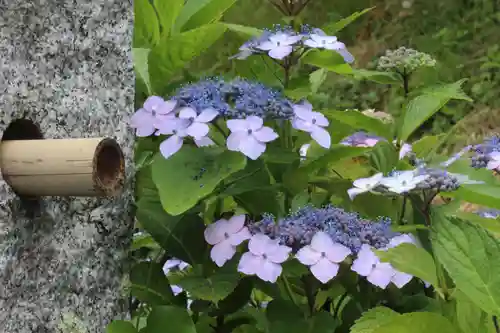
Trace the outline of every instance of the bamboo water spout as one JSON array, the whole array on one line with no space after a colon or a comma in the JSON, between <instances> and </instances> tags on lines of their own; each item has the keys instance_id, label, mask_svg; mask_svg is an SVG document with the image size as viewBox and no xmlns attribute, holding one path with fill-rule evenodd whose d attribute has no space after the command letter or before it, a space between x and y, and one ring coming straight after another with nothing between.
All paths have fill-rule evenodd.
<instances>
[{"instance_id":1,"label":"bamboo water spout","mask_svg":"<svg viewBox=\"0 0 500 333\"><path fill-rule=\"evenodd\" d=\"M28 138L16 135L5 138L6 132L0 146L0 168L4 179L18 195L28 197L57 196L114 196L121 192L124 179L124 158L122 150L115 140L108 138L47 139L36 138L32 136Z\"/></svg>"}]
</instances>

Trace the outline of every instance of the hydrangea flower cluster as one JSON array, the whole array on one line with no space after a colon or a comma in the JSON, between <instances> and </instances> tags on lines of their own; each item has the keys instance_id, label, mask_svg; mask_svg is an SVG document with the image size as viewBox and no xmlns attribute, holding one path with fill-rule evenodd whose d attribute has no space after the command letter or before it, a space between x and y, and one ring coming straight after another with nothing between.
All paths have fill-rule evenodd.
<instances>
[{"instance_id":1,"label":"hydrangea flower cluster","mask_svg":"<svg viewBox=\"0 0 500 333\"><path fill-rule=\"evenodd\" d=\"M323 147L329 149L331 142L330 133L325 129L329 124L328 119L322 114L313 110L311 105L306 101L296 104L285 98L277 91L268 88L259 83L255 83L240 79L227 82L221 79L210 79L182 87L174 97L167 101L157 96L152 96L147 99L142 107L132 116L131 127L136 129L136 135L142 137L153 135L168 135L167 139L160 144L160 151L165 158L169 158L182 148L186 138L192 139L197 146L201 147L215 144L210 137L210 124L220 118L225 118L227 127L231 132L227 139L226 145L229 150L241 152L249 158L255 160L265 152L266 144L278 138L278 134L270 127L264 126L264 121L275 119L291 121L293 128L309 133L312 139L316 141Z\"/></svg>"},{"instance_id":2,"label":"hydrangea flower cluster","mask_svg":"<svg viewBox=\"0 0 500 333\"><path fill-rule=\"evenodd\" d=\"M357 132L343 139L340 144L348 146L357 147L374 147L378 142L383 141L387 141L386 139L381 137L363 132ZM406 143L402 143L399 153L399 159L403 159L404 157L409 156L412 152L412 146ZM392 142L397 144L397 141Z\"/></svg>"},{"instance_id":3,"label":"hydrangea flower cluster","mask_svg":"<svg viewBox=\"0 0 500 333\"><path fill-rule=\"evenodd\" d=\"M166 261L163 266L163 271L166 276L167 276L173 272L179 271L183 271L191 267L189 264L179 259L173 258L167 260ZM174 295L175 296L176 296L184 291L183 288L177 285L170 285L171 289ZM193 300L189 299L189 295L186 296L188 296L187 303L187 307L190 308L192 301Z\"/></svg>"},{"instance_id":4,"label":"hydrangea flower cluster","mask_svg":"<svg viewBox=\"0 0 500 333\"><path fill-rule=\"evenodd\" d=\"M492 209L483 209L485 210L480 210L476 212L476 214L484 218L496 219L500 217L500 210Z\"/></svg>"},{"instance_id":5,"label":"hydrangea flower cluster","mask_svg":"<svg viewBox=\"0 0 500 333\"><path fill-rule=\"evenodd\" d=\"M417 51L413 49L404 47L401 47L395 50L387 50L384 56L380 57L377 67L379 70L388 71L395 71L400 73L404 73L408 74L419 68L424 67L433 67L436 65L436 61L429 55L425 53Z\"/></svg>"},{"instance_id":6,"label":"hydrangea flower cluster","mask_svg":"<svg viewBox=\"0 0 500 333\"><path fill-rule=\"evenodd\" d=\"M500 137L494 136L481 143L471 147L475 154L471 158L471 166L475 168L486 168L492 170L500 171Z\"/></svg>"},{"instance_id":7,"label":"hydrangea flower cluster","mask_svg":"<svg viewBox=\"0 0 500 333\"><path fill-rule=\"evenodd\" d=\"M375 254L374 250L385 250L403 243L417 243L411 235L394 233L390 230L390 219L382 218L375 222L361 218L358 214L348 212L332 206L317 208L307 206L288 216L277 221L270 215L266 215L261 221L245 223L245 215L237 215L228 220L221 219L208 226L205 231L205 240L212 245L211 258L220 267L235 255L237 246L248 240L248 251L241 256L237 271L247 275L256 275L262 280L275 283L282 272L282 264L293 257L309 268L312 274L322 283L326 283L337 275L340 266L350 254L355 256L351 269L367 279L371 283L381 288L386 288L391 282L400 288L407 284L413 277L408 274L397 271L390 264L381 262Z\"/></svg>"},{"instance_id":8,"label":"hydrangea flower cluster","mask_svg":"<svg viewBox=\"0 0 500 333\"><path fill-rule=\"evenodd\" d=\"M265 30L261 35L250 40L245 43L239 48L239 53L232 57L242 60L254 54L266 54L274 59L281 60L292 54L293 52L298 50L302 53L309 49L321 49L334 51L338 53L343 57L345 62L350 63L354 62L354 58L343 43L339 41L336 36L328 36L320 29L316 28L312 28L306 25L302 26L301 31L296 33L290 26L284 26L276 25L273 29Z\"/></svg>"}]
</instances>

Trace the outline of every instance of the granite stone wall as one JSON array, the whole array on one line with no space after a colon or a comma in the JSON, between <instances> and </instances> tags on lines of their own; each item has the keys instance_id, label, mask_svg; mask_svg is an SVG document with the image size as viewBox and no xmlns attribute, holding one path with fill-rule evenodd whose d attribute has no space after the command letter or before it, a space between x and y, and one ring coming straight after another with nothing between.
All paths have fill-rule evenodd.
<instances>
[{"instance_id":1,"label":"granite stone wall","mask_svg":"<svg viewBox=\"0 0 500 333\"><path fill-rule=\"evenodd\" d=\"M30 119L39 125L45 138L114 137L120 143L127 159L127 168L129 172L133 134L127 127L128 118L133 111L134 76L130 57L133 7L130 0L0 0L0 136L12 120L20 118ZM126 268L126 250L131 234L131 186L128 180L126 190L120 197L113 199L75 198L44 198L40 208L29 214L4 181L0 179L0 332L11 333L46 332L103 332L106 324L114 318L122 318L127 315L127 305L122 286L122 275Z\"/></svg>"}]
</instances>

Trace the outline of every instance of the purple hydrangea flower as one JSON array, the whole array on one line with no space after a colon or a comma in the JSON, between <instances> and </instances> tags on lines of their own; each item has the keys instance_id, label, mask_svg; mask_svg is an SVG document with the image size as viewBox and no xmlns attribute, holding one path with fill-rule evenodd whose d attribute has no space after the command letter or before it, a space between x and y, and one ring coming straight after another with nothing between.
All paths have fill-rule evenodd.
<instances>
[{"instance_id":1,"label":"purple hydrangea flower","mask_svg":"<svg viewBox=\"0 0 500 333\"><path fill-rule=\"evenodd\" d=\"M268 40L264 41L256 47L260 49L268 52L269 57L276 59L281 60L292 53L295 45L302 39L302 36L289 32L278 32L273 34L268 37Z\"/></svg>"},{"instance_id":2,"label":"purple hydrangea flower","mask_svg":"<svg viewBox=\"0 0 500 333\"><path fill-rule=\"evenodd\" d=\"M494 219L498 219L496 218L500 217L500 210L492 209L483 209L485 210L480 210L476 212L476 214L484 218Z\"/></svg>"},{"instance_id":3,"label":"purple hydrangea flower","mask_svg":"<svg viewBox=\"0 0 500 333\"><path fill-rule=\"evenodd\" d=\"M311 244L302 248L297 252L296 257L302 264L309 266L312 274L322 283L326 283L337 275L339 268L339 263L345 260L348 255L351 254L351 250L343 245L333 242L330 236L324 232L320 231L315 234L312 239Z\"/></svg>"},{"instance_id":4,"label":"purple hydrangea flower","mask_svg":"<svg viewBox=\"0 0 500 333\"><path fill-rule=\"evenodd\" d=\"M182 271L190 266L189 264L179 259L178 259L173 258L166 261L163 266L163 271L165 275L168 275L171 271L176 269Z\"/></svg>"},{"instance_id":5,"label":"purple hydrangea flower","mask_svg":"<svg viewBox=\"0 0 500 333\"><path fill-rule=\"evenodd\" d=\"M221 219L210 225L204 230L204 237L208 244L213 245L210 255L212 260L220 267L221 267L229 260L233 257L236 252L236 246L249 239L251 236L248 229L244 226L245 220L245 215L238 215L230 218L229 220Z\"/></svg>"},{"instance_id":6,"label":"purple hydrangea flower","mask_svg":"<svg viewBox=\"0 0 500 333\"><path fill-rule=\"evenodd\" d=\"M329 125L329 121L322 113L313 111L312 109L312 105L306 102L302 104L297 104L293 106L295 117L292 122L293 128L300 130L310 133L312 138L321 146L329 150L331 143L331 138L329 132L324 128Z\"/></svg>"},{"instance_id":7,"label":"purple hydrangea flower","mask_svg":"<svg viewBox=\"0 0 500 333\"><path fill-rule=\"evenodd\" d=\"M131 127L136 129L136 135L140 137L146 137L151 135L157 130L156 124L158 121L166 118L170 118L174 117L174 111L177 105L176 100L164 101L162 97L154 96L150 96L144 103L143 108L139 109L131 118Z\"/></svg>"},{"instance_id":8,"label":"purple hydrangea flower","mask_svg":"<svg viewBox=\"0 0 500 333\"><path fill-rule=\"evenodd\" d=\"M386 139L375 135L368 134L364 132L357 132L343 139L340 143L340 144L348 146L359 147L373 147L380 141L387 141Z\"/></svg>"},{"instance_id":9,"label":"purple hydrangea flower","mask_svg":"<svg viewBox=\"0 0 500 333\"><path fill-rule=\"evenodd\" d=\"M355 180L354 179L353 185L354 187L347 190L347 192L351 200L352 200L358 195L362 193L368 192L376 188L380 183L383 178L383 173L379 173L367 178L362 178Z\"/></svg>"},{"instance_id":10,"label":"purple hydrangea flower","mask_svg":"<svg viewBox=\"0 0 500 333\"><path fill-rule=\"evenodd\" d=\"M495 158L500 151L500 136L494 136L485 140L483 143L472 146L472 150L476 153L471 158L471 166L475 168L487 168L489 164L489 169L495 170L496 162L494 162L497 158ZM492 162L491 164L488 163Z\"/></svg>"},{"instance_id":11,"label":"purple hydrangea flower","mask_svg":"<svg viewBox=\"0 0 500 333\"><path fill-rule=\"evenodd\" d=\"M267 236L262 234L256 234L250 240L248 246L249 251L243 254L238 266L238 271L247 275L256 275L264 281L272 282L272 283L276 282L282 271L281 264L287 260L292 249L288 247L281 245L276 241L271 239Z\"/></svg>"}]
</instances>

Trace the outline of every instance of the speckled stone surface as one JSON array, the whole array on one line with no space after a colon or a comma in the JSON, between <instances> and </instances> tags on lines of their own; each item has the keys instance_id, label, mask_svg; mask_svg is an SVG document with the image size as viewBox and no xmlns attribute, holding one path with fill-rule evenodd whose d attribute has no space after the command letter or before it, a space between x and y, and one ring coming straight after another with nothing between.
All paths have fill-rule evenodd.
<instances>
[{"instance_id":1,"label":"speckled stone surface","mask_svg":"<svg viewBox=\"0 0 500 333\"><path fill-rule=\"evenodd\" d=\"M13 119L25 117L39 124L46 138L111 136L118 140L127 158L127 169L129 171L133 136L126 124L133 109L134 78L130 56L133 8L131 0L0 0L0 135ZM40 212L33 218L26 218L19 201L4 182L0 179L0 333L54 332L103 332L105 327L112 319L126 316L126 303L121 286L122 275L126 268L126 251L131 235L131 200L130 180L123 195L113 200L89 198L45 198Z\"/></svg>"}]
</instances>

